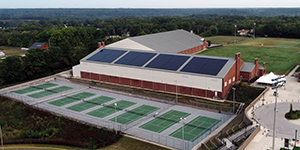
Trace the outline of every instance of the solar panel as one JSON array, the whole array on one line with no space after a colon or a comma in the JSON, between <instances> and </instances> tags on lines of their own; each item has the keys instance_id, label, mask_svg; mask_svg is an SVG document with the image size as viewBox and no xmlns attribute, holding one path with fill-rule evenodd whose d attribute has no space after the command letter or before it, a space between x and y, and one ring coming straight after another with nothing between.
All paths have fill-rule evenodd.
<instances>
[{"instance_id":1,"label":"solar panel","mask_svg":"<svg viewBox=\"0 0 300 150\"><path fill-rule=\"evenodd\" d=\"M157 54L156 53L152 53L138 52L134 52L132 51L128 53L117 61L114 63L119 64L121 64L137 66L142 66L147 62L153 57Z\"/></svg>"},{"instance_id":2,"label":"solar panel","mask_svg":"<svg viewBox=\"0 0 300 150\"><path fill-rule=\"evenodd\" d=\"M96 61L103 62L111 63L112 62L120 56L126 52L127 51L119 50L104 49L100 51L95 54L86 60Z\"/></svg>"},{"instance_id":3,"label":"solar panel","mask_svg":"<svg viewBox=\"0 0 300 150\"><path fill-rule=\"evenodd\" d=\"M186 66L180 71L187 72L203 74L212 75L217 75L219 72L227 62L229 60L220 59L204 58L194 57L190 62L186 64Z\"/></svg>"},{"instance_id":4,"label":"solar panel","mask_svg":"<svg viewBox=\"0 0 300 150\"><path fill-rule=\"evenodd\" d=\"M174 71L178 69L183 63L188 60L190 56L183 56L171 55L165 54L161 54L158 56L147 65L146 67L161 69L172 70Z\"/></svg>"}]
</instances>

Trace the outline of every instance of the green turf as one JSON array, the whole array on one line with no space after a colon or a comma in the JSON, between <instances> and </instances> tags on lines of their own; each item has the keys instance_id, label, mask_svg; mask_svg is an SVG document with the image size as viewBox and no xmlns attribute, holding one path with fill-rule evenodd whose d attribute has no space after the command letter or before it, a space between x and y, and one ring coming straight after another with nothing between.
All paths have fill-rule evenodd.
<instances>
[{"instance_id":1,"label":"green turf","mask_svg":"<svg viewBox=\"0 0 300 150\"><path fill-rule=\"evenodd\" d=\"M176 123L178 123L180 120L180 118L184 118L190 115L190 113L187 113L179 111L173 110L171 110L146 123L140 126L139 128L141 128L155 132L160 133L166 129L170 127Z\"/></svg>"},{"instance_id":2,"label":"green turf","mask_svg":"<svg viewBox=\"0 0 300 150\"><path fill-rule=\"evenodd\" d=\"M185 140L193 142L194 141L200 137L205 133L208 131L219 122L221 121L219 120L202 116L199 116L196 118L184 125L184 138ZM182 127L181 127L169 135L170 136L177 138L182 139L182 131L183 133Z\"/></svg>"},{"instance_id":3,"label":"green turf","mask_svg":"<svg viewBox=\"0 0 300 150\"><path fill-rule=\"evenodd\" d=\"M214 48L198 53L201 55L219 56L224 57L235 57L235 53L241 52L241 59L246 62L254 62L254 58L259 58L259 64L262 65L265 61L267 68L267 72L273 72L277 74L286 74L295 67L295 65L299 64L300 56L297 52L300 52L300 39L292 39L270 38L260 38L250 39L250 38L235 44L230 44L224 47Z\"/></svg>"},{"instance_id":4,"label":"green turf","mask_svg":"<svg viewBox=\"0 0 300 150\"><path fill-rule=\"evenodd\" d=\"M61 106L75 102L83 99L86 98L96 95L96 94L86 92L82 92L71 96L67 96L67 97L56 100L48 103L49 104L57 106Z\"/></svg>"},{"instance_id":5,"label":"green turf","mask_svg":"<svg viewBox=\"0 0 300 150\"><path fill-rule=\"evenodd\" d=\"M59 85L58 84L50 83L45 83L45 84L34 86L33 86L26 88L15 91L14 92L18 94L24 94L40 90L48 88L55 86Z\"/></svg>"},{"instance_id":6,"label":"green turf","mask_svg":"<svg viewBox=\"0 0 300 150\"><path fill-rule=\"evenodd\" d=\"M148 115L149 114L154 113L152 112L156 111L160 109L157 107L147 105L144 105L140 106L134 109L122 114L116 117L118 118L116 119L118 123L127 125L143 117ZM115 122L115 117L113 118L112 118L109 120Z\"/></svg>"},{"instance_id":7,"label":"green turf","mask_svg":"<svg viewBox=\"0 0 300 150\"><path fill-rule=\"evenodd\" d=\"M128 101L122 100L121 100L117 102L116 101L117 105L116 109L115 110L115 105L114 105L115 103L113 103L109 105L103 107L95 110L88 113L86 114L100 118L103 118L112 114L116 112L114 111L120 111L131 106L136 104L136 103Z\"/></svg>"},{"instance_id":8,"label":"green turf","mask_svg":"<svg viewBox=\"0 0 300 150\"><path fill-rule=\"evenodd\" d=\"M27 96L34 98L39 98L47 96L54 94L55 94L65 91L72 89L74 88L66 86L65 86L61 86L56 88L46 90L41 92L36 93L28 95Z\"/></svg>"},{"instance_id":9,"label":"green turf","mask_svg":"<svg viewBox=\"0 0 300 150\"><path fill-rule=\"evenodd\" d=\"M83 111L94 107L105 103L115 99L115 98L108 97L104 96L101 96L97 97L93 99L86 101L83 102L78 104L73 105L69 107L66 108L74 111L81 112Z\"/></svg>"}]
</instances>

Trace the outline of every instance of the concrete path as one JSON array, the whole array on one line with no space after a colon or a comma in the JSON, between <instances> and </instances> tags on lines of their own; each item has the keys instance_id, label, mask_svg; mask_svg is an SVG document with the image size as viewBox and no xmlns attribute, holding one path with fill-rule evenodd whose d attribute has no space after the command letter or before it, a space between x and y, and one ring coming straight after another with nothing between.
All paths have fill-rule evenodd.
<instances>
[{"instance_id":1,"label":"concrete path","mask_svg":"<svg viewBox=\"0 0 300 150\"><path fill-rule=\"evenodd\" d=\"M297 78L293 77L292 75L299 66L299 65L292 70L286 78L287 84L286 82L285 87L278 88L278 95L277 100L278 104L277 111L278 109L277 115L276 128L275 149L278 150L284 146L284 138L294 138L295 134L295 129L298 129L298 133L300 129L300 119L292 121L290 121L284 118L284 114L289 111L289 107L290 103L294 103L293 104L294 109L300 109L300 82L297 82ZM246 112L248 116L253 117L252 112L254 112L254 124L262 124L261 130L248 145L245 150L268 149L272 149L272 140L273 132L272 134L273 126L274 114L275 98L273 94L274 90L272 90L270 86L270 91L266 92L264 96L260 101L256 103L253 108ZM264 97L265 101L261 101ZM292 140L289 144L293 144ZM300 136L299 133L298 136L298 140ZM298 143L297 146L300 146Z\"/></svg>"}]
</instances>

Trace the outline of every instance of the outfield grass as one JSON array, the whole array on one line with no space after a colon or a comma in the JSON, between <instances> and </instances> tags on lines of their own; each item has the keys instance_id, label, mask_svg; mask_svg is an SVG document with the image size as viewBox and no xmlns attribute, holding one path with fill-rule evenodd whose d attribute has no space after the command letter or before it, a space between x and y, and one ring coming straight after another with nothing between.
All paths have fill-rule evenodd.
<instances>
[{"instance_id":1,"label":"outfield grass","mask_svg":"<svg viewBox=\"0 0 300 150\"><path fill-rule=\"evenodd\" d=\"M298 63L299 65L300 55L296 53L300 51L300 39L293 39L271 38L257 38L253 39L249 38L245 40L234 44L230 44L223 47L220 47L207 50L197 54L202 55L218 56L225 57L235 57L235 53L241 52L241 59L246 62L254 62L254 58L259 58L259 64L262 65L266 61L267 68L267 72L273 72L276 74L286 74L294 68ZM224 39L228 37L223 36Z\"/></svg>"}]
</instances>

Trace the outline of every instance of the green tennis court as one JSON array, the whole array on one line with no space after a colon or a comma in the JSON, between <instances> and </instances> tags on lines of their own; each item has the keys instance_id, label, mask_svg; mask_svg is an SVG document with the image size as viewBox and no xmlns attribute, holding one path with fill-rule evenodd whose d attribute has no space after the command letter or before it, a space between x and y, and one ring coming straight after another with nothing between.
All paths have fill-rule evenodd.
<instances>
[{"instance_id":1,"label":"green tennis court","mask_svg":"<svg viewBox=\"0 0 300 150\"><path fill-rule=\"evenodd\" d=\"M219 120L202 116L199 116L196 118L184 125L184 138L185 140L193 142L194 141L200 137L205 133L208 131L219 122L221 121ZM181 127L169 135L170 136L177 138L182 139L182 127Z\"/></svg>"},{"instance_id":2,"label":"green tennis court","mask_svg":"<svg viewBox=\"0 0 300 150\"><path fill-rule=\"evenodd\" d=\"M111 101L115 99L115 98L108 97L104 96L100 96L98 97L97 97L93 99L87 101L81 102L83 103L76 104L66 108L72 110L74 111L81 112L83 111L94 107L105 103Z\"/></svg>"},{"instance_id":3,"label":"green tennis court","mask_svg":"<svg viewBox=\"0 0 300 150\"><path fill-rule=\"evenodd\" d=\"M39 98L47 96L54 94L55 94L65 91L72 89L74 88L66 86L65 86L61 86L56 88L50 89L48 89L44 91L28 95L27 96L34 98Z\"/></svg>"},{"instance_id":4,"label":"green tennis court","mask_svg":"<svg viewBox=\"0 0 300 150\"><path fill-rule=\"evenodd\" d=\"M114 111L120 111L131 106L136 104L136 103L128 101L123 100L119 100L121 101L116 102L117 105L115 110L115 103L110 104L110 105L105 106L101 108L95 110L88 113L86 114L100 118L103 118L112 114L116 112Z\"/></svg>"},{"instance_id":5,"label":"green tennis court","mask_svg":"<svg viewBox=\"0 0 300 150\"><path fill-rule=\"evenodd\" d=\"M155 111L160 109L160 108L152 106L147 105L143 105L141 106L140 106L127 112L120 115L116 117L117 122L123 124L127 125L145 116L154 112ZM112 118L109 120L115 122L115 117L113 118Z\"/></svg>"},{"instance_id":6,"label":"green tennis court","mask_svg":"<svg viewBox=\"0 0 300 150\"><path fill-rule=\"evenodd\" d=\"M82 92L71 96L67 96L67 97L56 100L48 103L49 104L57 106L61 106L75 102L83 99L86 98L96 95L96 94L86 92Z\"/></svg>"},{"instance_id":7,"label":"green tennis court","mask_svg":"<svg viewBox=\"0 0 300 150\"><path fill-rule=\"evenodd\" d=\"M167 112L146 123L140 126L139 128L141 128L155 132L160 133L170 127L176 123L178 123L180 120L180 118L184 118L190 115L190 113L183 112L174 110L171 110Z\"/></svg>"},{"instance_id":8,"label":"green tennis court","mask_svg":"<svg viewBox=\"0 0 300 150\"><path fill-rule=\"evenodd\" d=\"M18 94L24 94L40 90L47 88L53 87L54 86L58 86L58 84L50 83L44 83L46 84L36 85L38 86L33 86L26 88L15 91L14 92Z\"/></svg>"}]
</instances>

